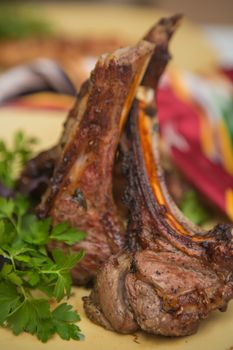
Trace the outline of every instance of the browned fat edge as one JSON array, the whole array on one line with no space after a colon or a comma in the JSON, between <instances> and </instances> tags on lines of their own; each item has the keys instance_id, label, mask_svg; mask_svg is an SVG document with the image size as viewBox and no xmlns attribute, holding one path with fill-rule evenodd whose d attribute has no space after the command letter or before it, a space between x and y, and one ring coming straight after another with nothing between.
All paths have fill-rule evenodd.
<instances>
[{"instance_id":1,"label":"browned fat edge","mask_svg":"<svg viewBox=\"0 0 233 350\"><path fill-rule=\"evenodd\" d=\"M221 252L222 260L226 260L226 266L233 265L232 248L232 244L231 225L219 225L209 232L203 231L203 235L196 234L192 236L177 218L172 214L170 210L162 189L160 185L164 180L162 172L158 175L159 159L154 159L152 148L152 134L148 128L147 122L151 117L146 116L145 112L146 104L141 102L136 102L133 109L131 119L131 128L133 156L135 163L135 174L137 174L137 180L140 190L148 209L160 232L171 244L179 250L192 257L201 258L206 262L214 262L221 268L219 264L217 251ZM159 191L153 191L152 177ZM153 134L153 138L158 137L158 127Z\"/></svg>"},{"instance_id":2,"label":"browned fat edge","mask_svg":"<svg viewBox=\"0 0 233 350\"><path fill-rule=\"evenodd\" d=\"M165 200L163 196L163 204L158 204L162 201L154 196L155 194L152 189L150 181L152 177L157 178L156 167L155 160L151 148L151 141L149 138L151 135L146 128L145 121L146 117L143 110L143 106L138 101L134 107L132 118L131 120L132 124L132 135L134 135L132 142L134 157L136 165L136 172L138 174L138 180L140 188L150 213L158 226L159 230L163 236L167 239L177 248L192 256L206 258L206 253L204 248L192 241L192 238L181 233L186 230L177 221L177 226L182 228L177 232L173 229L169 223L168 216L168 208ZM148 159L145 159L145 154L147 154ZM157 137L154 133L152 137ZM160 186L158 181L157 185ZM161 176L159 180L161 182Z\"/></svg>"}]
</instances>

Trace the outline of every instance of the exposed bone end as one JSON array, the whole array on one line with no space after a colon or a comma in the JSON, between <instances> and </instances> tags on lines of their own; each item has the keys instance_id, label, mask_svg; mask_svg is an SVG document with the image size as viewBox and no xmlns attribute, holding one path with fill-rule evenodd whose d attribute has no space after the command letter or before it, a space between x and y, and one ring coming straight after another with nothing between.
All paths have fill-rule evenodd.
<instances>
[{"instance_id":1,"label":"exposed bone end","mask_svg":"<svg viewBox=\"0 0 233 350\"><path fill-rule=\"evenodd\" d=\"M166 18L163 18L156 24L152 28L144 37L144 39L152 43L156 43L155 51L151 59L143 80L142 85L150 87L156 89L159 78L163 72L166 65L169 61L171 57L168 48L168 44L171 37L176 30L180 23L182 17L183 16L179 14L174 16Z\"/></svg>"},{"instance_id":2,"label":"exposed bone end","mask_svg":"<svg viewBox=\"0 0 233 350\"><path fill-rule=\"evenodd\" d=\"M141 40L134 46L130 47L125 47L118 49L115 51L111 53L106 53L102 55L101 55L96 64L96 67L101 65L105 67L111 64L114 64L124 66L129 66L132 62L136 63L138 59L143 59L144 55L147 55L153 53L155 47L155 43L148 40Z\"/></svg>"},{"instance_id":3,"label":"exposed bone end","mask_svg":"<svg viewBox=\"0 0 233 350\"><path fill-rule=\"evenodd\" d=\"M177 29L180 24L181 21L183 16L182 14L177 14L175 15L170 17L162 18L150 29L144 37L144 39L150 42L155 43L158 45L164 44L168 39L170 39L173 34Z\"/></svg>"}]
</instances>

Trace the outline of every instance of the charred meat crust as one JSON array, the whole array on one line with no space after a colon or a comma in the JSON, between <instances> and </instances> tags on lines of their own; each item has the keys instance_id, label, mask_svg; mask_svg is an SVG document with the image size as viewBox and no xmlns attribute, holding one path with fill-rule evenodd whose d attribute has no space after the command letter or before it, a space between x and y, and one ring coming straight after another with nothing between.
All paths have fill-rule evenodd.
<instances>
[{"instance_id":1,"label":"charred meat crust","mask_svg":"<svg viewBox=\"0 0 233 350\"><path fill-rule=\"evenodd\" d=\"M52 183L41 207L47 215L56 198L63 190L63 186L67 180L64 175L71 169L77 157L84 153L93 156L97 158L99 154L103 149L107 142L114 143L114 151L119 140L120 130L120 119L124 106L129 95L130 89L138 72L140 73L140 64L144 64L153 51L153 46L145 42L141 42L134 48L122 49L113 54L103 56L97 63L95 69L92 73L89 86L87 100L82 111L78 110L76 114L80 113L80 123L73 125L74 129L70 138L66 143L54 173ZM111 138L107 138L111 131ZM111 169L111 163L107 166ZM98 167L95 171L100 171Z\"/></svg>"},{"instance_id":2,"label":"charred meat crust","mask_svg":"<svg viewBox=\"0 0 233 350\"><path fill-rule=\"evenodd\" d=\"M150 117L148 117L143 110L143 106L139 107L140 101L134 107L132 111L131 128L131 134L133 138L131 143L132 147L130 157L132 164L129 165L129 181L130 183L128 193L131 193L131 200L128 194L128 198L131 208L137 207L142 203L140 208L136 209L140 215L142 220L147 217L149 212L150 218L149 226L152 232L159 231L159 236L170 242L171 245L190 256L204 259L206 263L214 263L216 267L216 260L221 260L221 268L224 262L232 263L232 226L228 224L218 226L214 229L208 232L204 230L197 233L193 230L193 225L183 224L182 216L179 215L175 216L170 207L170 197L167 191L165 197L163 190L165 186L163 173L159 166L157 136L157 131L153 132L153 126L157 124L156 117L152 123ZM153 235L148 237L149 244L154 240ZM141 215L143 210L147 210L145 216ZM146 143L146 139L151 140L151 145ZM151 186L151 181L154 181L156 186ZM148 226L145 221L142 226L146 227ZM156 156L153 155L156 151Z\"/></svg>"},{"instance_id":3,"label":"charred meat crust","mask_svg":"<svg viewBox=\"0 0 233 350\"><path fill-rule=\"evenodd\" d=\"M221 225L209 232L203 231L190 223L183 216L170 198L163 178L163 174L159 164L159 156L157 140L158 128L156 116L156 109L148 98L151 94L147 87L157 86L158 78L166 65L169 55L163 53L168 47L166 43L156 48L153 62L155 70L154 80L146 80L144 91L139 91L138 98L134 103L126 130L128 140L124 148L125 158L123 163L124 173L128 180L128 185L124 199L129 211L129 220L127 230L127 249L122 255L128 263L127 270L119 264L117 269L122 269L123 274L111 278L121 278L121 286L125 288L124 294L126 298L122 311L126 318L127 308L133 316L133 320L137 323L138 328L150 333L168 336L181 336L193 334L197 331L200 320L206 318L213 309L225 310L229 301L233 296L233 282L232 265L233 261L232 238L232 225ZM114 330L123 333L130 332L130 328L122 328L122 324L119 320L118 305L121 296L112 298L111 313L104 301L111 295L118 296L117 287L119 280L109 281L110 271L114 270L112 263L116 257L112 256L98 273L96 285L98 310L107 318ZM83 302L85 310L87 300L92 300L93 294ZM120 253L117 254L117 262L121 259Z\"/></svg>"},{"instance_id":4,"label":"charred meat crust","mask_svg":"<svg viewBox=\"0 0 233 350\"><path fill-rule=\"evenodd\" d=\"M152 143L145 145L145 139L152 141L156 136L153 132L145 134L145 125L152 131L151 116L147 117L144 113L144 105L140 101L135 103L130 117L129 140L130 149L127 155L128 163L127 176L129 181L126 199L129 207L130 217L127 233L128 237L128 249L129 269L122 284L125 288L125 293L128 307L140 329L150 333L168 336L182 336L192 334L196 332L201 319L205 319L211 311L216 309L225 310L229 301L233 296L233 282L232 265L233 261L232 248L232 225L220 225L211 231L199 236L186 232L187 227L182 227L178 217L173 216L163 195L160 185L162 174L158 177L156 165L159 159L154 160L155 170L148 167L152 160L149 156L149 152L153 152ZM109 321L109 316L104 301L107 296L114 293L114 284L110 283L102 289L103 281L108 282L109 269L112 269L111 262L107 262L104 267L97 275L97 285L99 300L99 308ZM111 324L116 331L124 333L126 329L121 329L118 324L114 325L112 318L118 319L117 310L114 315L111 314ZM113 299L112 311L117 309L117 299ZM124 309L125 315L128 309Z\"/></svg>"},{"instance_id":5,"label":"charred meat crust","mask_svg":"<svg viewBox=\"0 0 233 350\"><path fill-rule=\"evenodd\" d=\"M49 181L57 164L61 152L66 143L69 132L72 127L77 115L77 111L79 107L80 102L88 92L90 81L88 78L82 85L76 99L75 103L68 116L64 125L63 132L57 145L48 150L44 151L34 158L29 161L19 178L18 185L19 191L34 198L40 199L49 185ZM160 45L160 54L162 62L170 60L170 56L167 51L167 47L166 40L172 36L179 24L182 17L183 16L179 14L168 18L163 18L151 28L149 32L144 37L145 40L151 43L155 43ZM143 85L154 86L154 82L157 81L162 71L155 69L155 60L158 60L157 54L153 54L146 72L143 79ZM48 164L48 159L49 161L49 167Z\"/></svg>"},{"instance_id":6,"label":"charred meat crust","mask_svg":"<svg viewBox=\"0 0 233 350\"><path fill-rule=\"evenodd\" d=\"M118 211L113 198L112 176L116 152L121 132L137 88L144 74L154 49L154 45L145 41L140 41L136 46L118 50L112 54L102 56L98 61L84 92L80 97L75 110L76 116L69 117L63 135L61 143L65 143L62 148L49 186L38 209L38 213L42 217L50 215L54 224L66 220L73 226L87 232L87 238L73 247L74 250L82 248L85 250L85 257L73 271L73 278L76 283L81 284L85 283L92 279L100 265L113 253L117 252L125 245L125 226L124 221Z\"/></svg>"}]
</instances>

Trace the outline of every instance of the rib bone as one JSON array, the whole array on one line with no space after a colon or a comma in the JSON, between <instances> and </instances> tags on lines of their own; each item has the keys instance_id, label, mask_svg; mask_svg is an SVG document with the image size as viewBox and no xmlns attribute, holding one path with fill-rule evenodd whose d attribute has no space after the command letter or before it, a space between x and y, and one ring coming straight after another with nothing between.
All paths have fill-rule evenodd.
<instances>
[{"instance_id":1,"label":"rib bone","mask_svg":"<svg viewBox=\"0 0 233 350\"><path fill-rule=\"evenodd\" d=\"M85 251L85 257L73 272L74 282L79 283L85 283L92 279L100 265L112 254L117 252L125 246L125 223L116 206L113 197L113 168L115 161L116 152L121 134L138 87L144 78L144 85L154 63L154 54L156 50L156 42L159 42L161 53L165 53L167 43L179 20L179 15L166 20L161 21L134 47L117 50L112 54L103 55L98 61L89 81L85 83L80 92L76 106L68 118L57 150L58 158L51 183L39 207L39 215L42 217L50 215L54 224L65 220L75 227L87 232L87 238L73 247L74 251L83 247ZM169 60L169 54L162 59ZM153 33L157 33L153 38Z\"/></svg>"},{"instance_id":2,"label":"rib bone","mask_svg":"<svg viewBox=\"0 0 233 350\"><path fill-rule=\"evenodd\" d=\"M135 47L120 49L112 54L104 55L99 59L93 72L88 86L88 90L79 101L75 116L64 138L65 142L55 169L51 183L43 199L39 209L40 216L51 216L54 224L65 220L69 222L72 226L87 232L87 238L73 249L85 248L85 257L74 272L74 278L76 282L85 283L95 275L97 268L113 253L117 252L124 245L124 225L112 198L112 171L117 147L122 129L137 88L144 74L154 49L154 45L145 41L141 41Z\"/></svg>"}]
</instances>

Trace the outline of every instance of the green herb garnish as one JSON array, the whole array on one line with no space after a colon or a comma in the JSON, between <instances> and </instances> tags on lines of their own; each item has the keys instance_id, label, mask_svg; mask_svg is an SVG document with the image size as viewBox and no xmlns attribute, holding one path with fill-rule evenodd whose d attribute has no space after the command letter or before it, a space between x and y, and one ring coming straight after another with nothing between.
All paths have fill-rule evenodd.
<instances>
[{"instance_id":1,"label":"green herb garnish","mask_svg":"<svg viewBox=\"0 0 233 350\"><path fill-rule=\"evenodd\" d=\"M205 223L210 219L210 215L208 211L203 205L196 191L192 190L190 190L185 193L181 203L180 207L185 216L191 220L194 224L201 225Z\"/></svg>"},{"instance_id":2,"label":"green herb garnish","mask_svg":"<svg viewBox=\"0 0 233 350\"><path fill-rule=\"evenodd\" d=\"M9 328L17 335L23 332L28 332L38 337L41 341L45 342L56 333L63 339L67 340L71 339L78 340L83 337L79 328L76 323L81 318L72 306L66 303L60 303L64 297L70 297L72 279L69 271L80 261L84 254L82 250L76 253L69 252L65 254L60 249L55 249L49 254L46 248L51 240L71 245L76 243L85 237L84 233L71 228L67 223L62 223L52 227L50 218L41 221L34 215L28 212L30 201L18 194L13 200L0 197L0 326ZM13 139L13 145L10 150L4 142L0 140L0 183L10 188L14 188L17 176L20 172L23 166L32 155L33 147L36 142L35 138L26 137L22 132L17 132ZM55 302L57 307L52 306Z\"/></svg>"},{"instance_id":3,"label":"green herb garnish","mask_svg":"<svg viewBox=\"0 0 233 350\"><path fill-rule=\"evenodd\" d=\"M2 258L2 267L0 271L0 325L8 327L17 335L24 331L32 334L45 343L53 334L58 333L61 338L67 340L72 339L79 340L82 336L80 329L75 323L81 319L78 314L71 306L66 303L59 304L56 308L52 308L49 301L53 300L59 303L64 297L69 297L71 292L71 278L70 271L80 260L84 254L82 250L76 253L64 253L60 250L56 249L52 251L50 256L45 247L52 240L72 245L85 237L84 232L79 232L72 228L66 223L59 224L51 228L51 219L39 220L27 211L29 204L25 198L18 196L14 200L0 197L0 254ZM38 291L42 293L40 297L36 296Z\"/></svg>"},{"instance_id":4,"label":"green herb garnish","mask_svg":"<svg viewBox=\"0 0 233 350\"><path fill-rule=\"evenodd\" d=\"M0 182L4 185L9 188L13 188L15 184L16 177L18 176L20 171L22 167L31 157L33 153L33 146L37 143L37 139L33 137L27 137L21 130L15 133L13 140L13 144L10 149L3 140L0 140Z\"/></svg>"},{"instance_id":5,"label":"green herb garnish","mask_svg":"<svg viewBox=\"0 0 233 350\"><path fill-rule=\"evenodd\" d=\"M0 40L19 39L36 36L47 35L51 33L51 25L36 15L32 10L28 11L28 6L23 6L17 5L11 6L3 4L5 5L0 5Z\"/></svg>"}]
</instances>

